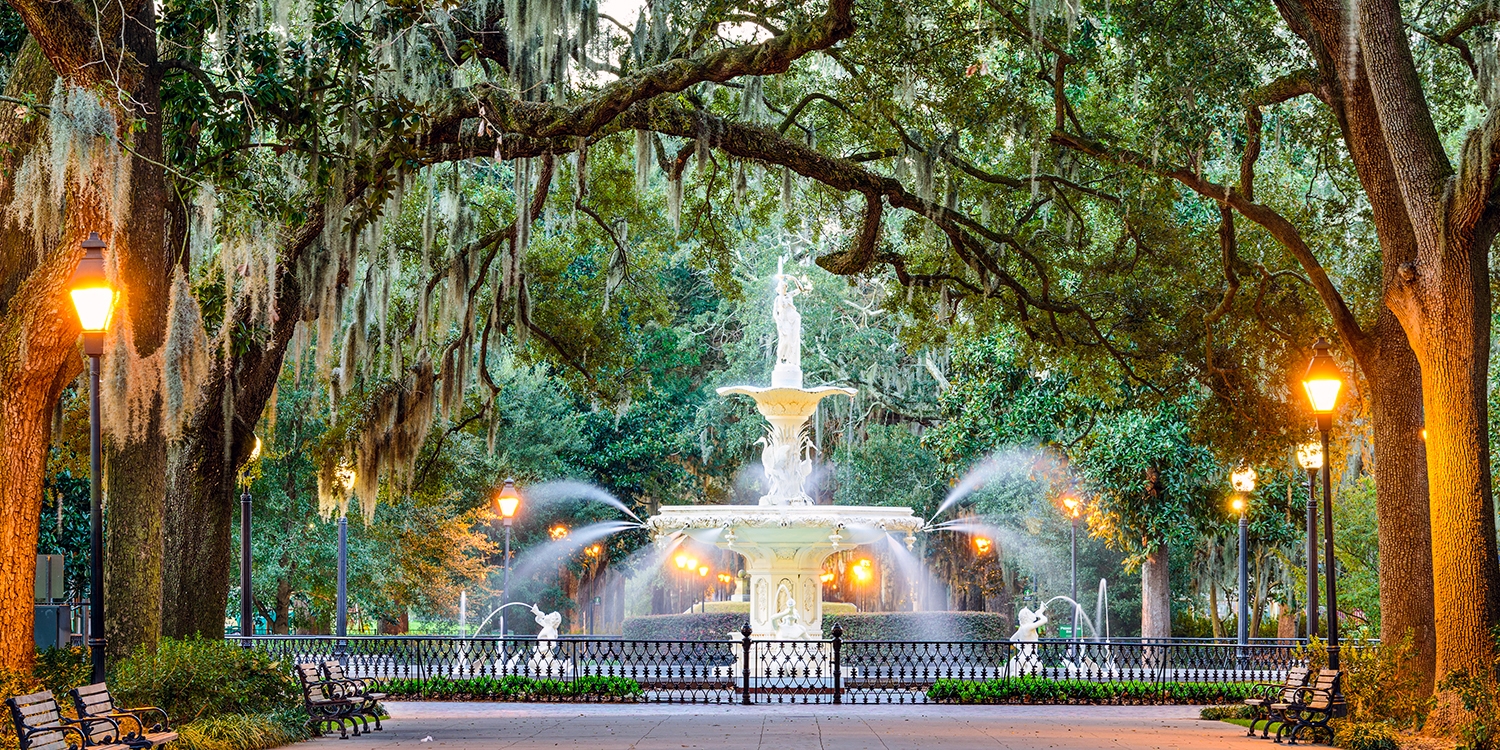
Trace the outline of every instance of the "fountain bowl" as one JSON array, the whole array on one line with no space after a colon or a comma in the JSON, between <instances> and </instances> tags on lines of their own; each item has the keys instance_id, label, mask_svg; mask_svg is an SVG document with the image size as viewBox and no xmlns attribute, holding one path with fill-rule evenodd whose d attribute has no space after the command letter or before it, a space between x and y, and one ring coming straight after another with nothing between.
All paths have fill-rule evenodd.
<instances>
[{"instance_id":1,"label":"fountain bowl","mask_svg":"<svg viewBox=\"0 0 1500 750\"><path fill-rule=\"evenodd\" d=\"M832 553L879 541L892 532L910 537L923 528L923 521L907 507L810 505L695 505L687 506L664 506L646 521L646 528L660 544L679 536L735 552L743 556L749 579L750 621L753 637L772 638L778 634L777 614L795 608L797 617L808 628L808 637L820 638L822 617L822 564Z\"/></svg>"}]
</instances>

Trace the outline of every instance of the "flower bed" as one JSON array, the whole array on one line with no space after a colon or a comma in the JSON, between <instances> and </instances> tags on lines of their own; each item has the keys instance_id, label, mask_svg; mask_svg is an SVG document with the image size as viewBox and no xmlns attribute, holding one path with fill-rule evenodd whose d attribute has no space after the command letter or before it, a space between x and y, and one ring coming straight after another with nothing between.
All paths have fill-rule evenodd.
<instances>
[{"instance_id":1,"label":"flower bed","mask_svg":"<svg viewBox=\"0 0 1500 750\"><path fill-rule=\"evenodd\" d=\"M1203 683L1130 681L1096 682L1080 680L1058 680L1030 677L980 681L938 679L927 692L927 697L934 702L971 704L1000 703L1146 704L1212 704L1233 703L1251 696L1255 684L1237 682Z\"/></svg>"},{"instance_id":2,"label":"flower bed","mask_svg":"<svg viewBox=\"0 0 1500 750\"><path fill-rule=\"evenodd\" d=\"M441 676L428 678L397 678L383 684L383 690L391 700L450 700L543 701L570 698L584 698L603 701L637 699L644 691L635 680L623 677L601 676L583 676L569 681L538 679L517 675L510 675L498 678L487 676L464 679L453 679Z\"/></svg>"}]
</instances>

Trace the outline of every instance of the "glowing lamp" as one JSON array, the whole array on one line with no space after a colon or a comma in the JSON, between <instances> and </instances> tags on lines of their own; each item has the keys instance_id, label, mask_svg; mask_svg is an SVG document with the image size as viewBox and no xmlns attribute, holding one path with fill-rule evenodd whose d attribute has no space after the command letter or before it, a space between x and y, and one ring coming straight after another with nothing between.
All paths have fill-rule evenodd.
<instances>
[{"instance_id":1,"label":"glowing lamp","mask_svg":"<svg viewBox=\"0 0 1500 750\"><path fill-rule=\"evenodd\" d=\"M675 565L680 569L684 569L687 568L689 559L688 555L681 553L675 556L674 561Z\"/></svg>"},{"instance_id":2,"label":"glowing lamp","mask_svg":"<svg viewBox=\"0 0 1500 750\"><path fill-rule=\"evenodd\" d=\"M698 559L689 557L686 563L686 569L690 571L696 569L699 565Z\"/></svg>"},{"instance_id":3,"label":"glowing lamp","mask_svg":"<svg viewBox=\"0 0 1500 750\"><path fill-rule=\"evenodd\" d=\"M1235 491L1244 493L1253 492L1255 488L1257 475L1254 469L1250 467L1241 467L1231 473L1231 482Z\"/></svg>"},{"instance_id":4,"label":"glowing lamp","mask_svg":"<svg viewBox=\"0 0 1500 750\"><path fill-rule=\"evenodd\" d=\"M981 555L987 554L990 550L992 546L991 540L983 537L975 537L973 543L977 553Z\"/></svg>"},{"instance_id":5,"label":"glowing lamp","mask_svg":"<svg viewBox=\"0 0 1500 750\"><path fill-rule=\"evenodd\" d=\"M1062 502L1069 514L1071 518L1078 518L1081 507L1081 502L1075 497L1069 496L1064 498Z\"/></svg>"},{"instance_id":6,"label":"glowing lamp","mask_svg":"<svg viewBox=\"0 0 1500 750\"><path fill-rule=\"evenodd\" d=\"M565 525L559 524L549 529L549 534L553 540L557 541L567 538L569 531Z\"/></svg>"},{"instance_id":7,"label":"glowing lamp","mask_svg":"<svg viewBox=\"0 0 1500 750\"><path fill-rule=\"evenodd\" d=\"M861 583L867 583L872 579L873 575L871 567L868 563L868 559L853 568L853 571L856 582Z\"/></svg>"},{"instance_id":8,"label":"glowing lamp","mask_svg":"<svg viewBox=\"0 0 1500 750\"><path fill-rule=\"evenodd\" d=\"M602 552L602 546L598 544L590 545L586 550L587 554L592 557L598 557Z\"/></svg>"},{"instance_id":9,"label":"glowing lamp","mask_svg":"<svg viewBox=\"0 0 1500 750\"><path fill-rule=\"evenodd\" d=\"M1231 502L1231 508L1237 513L1243 515L1247 509L1247 504L1245 498L1242 496L1236 495Z\"/></svg>"},{"instance_id":10,"label":"glowing lamp","mask_svg":"<svg viewBox=\"0 0 1500 750\"><path fill-rule=\"evenodd\" d=\"M1314 344L1314 355L1303 378L1303 384L1308 396L1312 410L1317 417L1320 429L1325 430L1331 428L1331 420L1343 382L1343 374L1329 353L1330 346L1326 340L1320 337Z\"/></svg>"},{"instance_id":11,"label":"glowing lamp","mask_svg":"<svg viewBox=\"0 0 1500 750\"><path fill-rule=\"evenodd\" d=\"M825 583L829 583L833 582L835 578L835 574L831 572L824 572L820 577L821 582Z\"/></svg>"},{"instance_id":12,"label":"glowing lamp","mask_svg":"<svg viewBox=\"0 0 1500 750\"><path fill-rule=\"evenodd\" d=\"M1297 462L1305 470L1311 471L1322 468L1323 462L1323 457L1321 444L1315 440L1298 447L1297 452Z\"/></svg>"},{"instance_id":13,"label":"glowing lamp","mask_svg":"<svg viewBox=\"0 0 1500 750\"><path fill-rule=\"evenodd\" d=\"M495 503L501 516L507 525L510 524L517 511L521 499L512 478L507 478L502 488L495 498Z\"/></svg>"},{"instance_id":14,"label":"glowing lamp","mask_svg":"<svg viewBox=\"0 0 1500 750\"><path fill-rule=\"evenodd\" d=\"M707 565L698 567L698 572L700 576L706 578L710 570L710 569Z\"/></svg>"},{"instance_id":15,"label":"glowing lamp","mask_svg":"<svg viewBox=\"0 0 1500 750\"><path fill-rule=\"evenodd\" d=\"M106 245L95 231L81 244L85 252L69 281L69 292L84 335L84 354L94 356L103 355L103 336L109 325L118 294L110 285L106 276L103 251Z\"/></svg>"}]
</instances>

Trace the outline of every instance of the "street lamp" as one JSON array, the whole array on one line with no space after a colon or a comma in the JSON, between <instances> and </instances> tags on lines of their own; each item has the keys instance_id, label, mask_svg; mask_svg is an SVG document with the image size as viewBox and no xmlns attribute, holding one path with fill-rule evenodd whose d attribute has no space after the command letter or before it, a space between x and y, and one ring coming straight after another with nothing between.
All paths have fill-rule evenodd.
<instances>
[{"instance_id":1,"label":"street lamp","mask_svg":"<svg viewBox=\"0 0 1500 750\"><path fill-rule=\"evenodd\" d=\"M981 556L988 554L992 547L992 541L984 537L975 537L973 543L977 554Z\"/></svg>"},{"instance_id":2,"label":"street lamp","mask_svg":"<svg viewBox=\"0 0 1500 750\"><path fill-rule=\"evenodd\" d=\"M1320 433L1321 444L1324 529L1324 558L1326 562L1326 608L1329 614L1327 626L1328 640L1328 668L1336 670L1340 669L1339 652L1336 577L1336 567L1334 561L1334 543L1329 456L1329 434L1343 379L1343 374L1329 353L1329 343L1321 337L1314 344L1314 355L1302 380ZM1340 680L1335 680L1330 709L1333 715L1342 716L1345 709Z\"/></svg>"},{"instance_id":3,"label":"street lamp","mask_svg":"<svg viewBox=\"0 0 1500 750\"><path fill-rule=\"evenodd\" d=\"M1309 639L1316 635L1318 628L1318 595L1317 591L1318 571L1317 528L1318 518L1316 485L1318 473L1324 462L1324 457L1321 442L1311 441L1298 448L1297 453L1298 464L1308 473L1309 493L1306 505L1306 555L1307 633Z\"/></svg>"},{"instance_id":4,"label":"street lamp","mask_svg":"<svg viewBox=\"0 0 1500 750\"><path fill-rule=\"evenodd\" d=\"M1077 581L1076 577L1077 545L1077 534L1082 502L1076 497L1070 495L1064 497L1062 502L1070 518L1070 596L1073 604L1071 629L1076 641L1078 630L1078 622L1079 606L1077 602Z\"/></svg>"},{"instance_id":5,"label":"street lamp","mask_svg":"<svg viewBox=\"0 0 1500 750\"><path fill-rule=\"evenodd\" d=\"M357 474L354 466L346 459L342 459L335 469L335 480L341 494L341 500L339 508L337 550L336 621L337 649L341 662L347 648L347 583L348 561L347 539L348 535L347 512L347 498L352 491L357 480Z\"/></svg>"},{"instance_id":6,"label":"street lamp","mask_svg":"<svg viewBox=\"0 0 1500 750\"><path fill-rule=\"evenodd\" d=\"M254 635L251 567L252 563L252 551L250 539L252 520L252 497L249 491L248 467L261 455L262 445L260 437L252 435L254 441L250 455L240 476L242 488L240 528L241 544L241 595L240 628L242 647L248 649L253 646L250 637Z\"/></svg>"},{"instance_id":7,"label":"street lamp","mask_svg":"<svg viewBox=\"0 0 1500 750\"><path fill-rule=\"evenodd\" d=\"M508 585L511 563L510 549L513 519L518 509L521 497L515 487L513 478L507 478L501 490L497 493L494 503L503 523L504 531L504 561L502 589L502 607L508 603L509 589ZM503 608L500 617L500 628L502 639L506 634Z\"/></svg>"},{"instance_id":8,"label":"street lamp","mask_svg":"<svg viewBox=\"0 0 1500 750\"><path fill-rule=\"evenodd\" d=\"M1248 494L1254 491L1256 480L1256 473L1253 468L1244 467L1231 472L1231 481L1235 494L1231 503L1232 508L1239 516L1238 528L1239 534L1239 580L1237 643L1242 648L1247 645L1249 631L1248 614Z\"/></svg>"},{"instance_id":9,"label":"street lamp","mask_svg":"<svg viewBox=\"0 0 1500 750\"><path fill-rule=\"evenodd\" d=\"M100 402L99 398L100 360L104 346L104 340L118 296L106 277L103 251L106 245L95 231L81 243L84 253L69 282L70 295L81 327L84 353L89 357L91 532L90 615L87 640L91 650L92 681L99 684L105 681L104 587L101 477Z\"/></svg>"}]
</instances>

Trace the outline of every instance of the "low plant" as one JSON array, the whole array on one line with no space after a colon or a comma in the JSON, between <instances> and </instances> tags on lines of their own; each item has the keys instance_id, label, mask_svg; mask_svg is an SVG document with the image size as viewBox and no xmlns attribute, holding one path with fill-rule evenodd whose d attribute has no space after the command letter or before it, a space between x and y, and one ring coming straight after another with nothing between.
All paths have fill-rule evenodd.
<instances>
[{"instance_id":1,"label":"low plant","mask_svg":"<svg viewBox=\"0 0 1500 750\"><path fill-rule=\"evenodd\" d=\"M1398 733L1393 725L1387 722L1341 721L1334 724L1334 745L1345 750L1399 750Z\"/></svg>"},{"instance_id":2,"label":"low plant","mask_svg":"<svg viewBox=\"0 0 1500 750\"><path fill-rule=\"evenodd\" d=\"M111 691L119 704L160 706L177 725L230 714L270 714L297 709L301 703L300 690L287 665L260 651L244 649L223 640L191 639L161 639L154 651L142 647L114 667L110 677Z\"/></svg>"},{"instance_id":3,"label":"low plant","mask_svg":"<svg viewBox=\"0 0 1500 750\"><path fill-rule=\"evenodd\" d=\"M1341 647L1341 689L1348 707L1347 720L1352 723L1394 723L1397 728L1421 727L1432 707L1432 699L1419 670L1407 668L1410 661L1417 656L1412 637L1409 633L1399 641L1363 644ZM1327 664L1327 649L1325 641L1315 638L1309 644L1297 648L1293 658L1304 661L1315 674Z\"/></svg>"},{"instance_id":4,"label":"low plant","mask_svg":"<svg viewBox=\"0 0 1500 750\"><path fill-rule=\"evenodd\" d=\"M385 683L383 690L391 699L414 698L433 700L466 700L541 701L580 697L595 699L631 700L640 696L644 691L634 679L614 676L581 676L571 680L538 679L517 675L499 677L484 676L464 679L454 679L442 676L426 678L398 678Z\"/></svg>"},{"instance_id":5,"label":"low plant","mask_svg":"<svg viewBox=\"0 0 1500 750\"><path fill-rule=\"evenodd\" d=\"M224 714L204 718L176 727L180 737L174 745L179 750L262 750L301 741L310 737L307 715L299 709L253 714Z\"/></svg>"},{"instance_id":6,"label":"low plant","mask_svg":"<svg viewBox=\"0 0 1500 750\"><path fill-rule=\"evenodd\" d=\"M1228 703L1250 697L1254 689L1253 683L1224 682L1212 683L1126 681L1096 682L1081 680L1058 680L1035 677L1019 677L979 681L938 679L927 692L928 699L938 702L959 703L1118 703L1133 704L1156 703L1183 704Z\"/></svg>"},{"instance_id":7,"label":"low plant","mask_svg":"<svg viewBox=\"0 0 1500 750\"><path fill-rule=\"evenodd\" d=\"M38 652L32 674L44 688L59 696L74 688L91 682L92 672L88 649L81 647L54 647Z\"/></svg>"},{"instance_id":8,"label":"low plant","mask_svg":"<svg viewBox=\"0 0 1500 750\"><path fill-rule=\"evenodd\" d=\"M1255 717L1250 707L1242 704L1234 705L1215 705L1203 707L1200 712L1200 719L1210 721L1237 720L1249 720Z\"/></svg>"}]
</instances>

